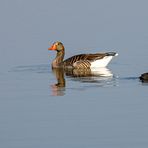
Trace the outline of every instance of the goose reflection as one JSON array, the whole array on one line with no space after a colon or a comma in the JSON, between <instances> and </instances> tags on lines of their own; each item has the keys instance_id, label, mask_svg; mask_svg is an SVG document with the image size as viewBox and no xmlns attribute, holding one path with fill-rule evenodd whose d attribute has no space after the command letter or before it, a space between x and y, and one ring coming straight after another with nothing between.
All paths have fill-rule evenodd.
<instances>
[{"instance_id":1,"label":"goose reflection","mask_svg":"<svg viewBox=\"0 0 148 148\"><path fill-rule=\"evenodd\" d=\"M58 83L54 84L51 86L52 90L52 95L57 96L63 96L65 94L65 90L66 82L65 77L70 78L72 82L73 81L78 81L84 83L82 82L95 83L100 83L101 85L105 85L104 82L106 82L112 79L113 75L111 71L107 68L88 69L67 69L59 68L55 68L53 69L52 70L54 75L55 75L57 82Z\"/></svg>"},{"instance_id":2,"label":"goose reflection","mask_svg":"<svg viewBox=\"0 0 148 148\"><path fill-rule=\"evenodd\" d=\"M64 73L64 69L60 68L56 69L52 69L53 72L56 78L57 82L56 84L52 85L51 84L52 90L52 95L57 96L63 96L65 91L65 80Z\"/></svg>"}]
</instances>

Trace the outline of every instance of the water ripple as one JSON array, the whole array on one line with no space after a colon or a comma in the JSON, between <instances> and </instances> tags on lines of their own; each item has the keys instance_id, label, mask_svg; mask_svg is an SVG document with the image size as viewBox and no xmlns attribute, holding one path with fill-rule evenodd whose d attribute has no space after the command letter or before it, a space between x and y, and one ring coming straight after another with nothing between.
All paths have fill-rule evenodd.
<instances>
[{"instance_id":1,"label":"water ripple","mask_svg":"<svg viewBox=\"0 0 148 148\"><path fill-rule=\"evenodd\" d=\"M31 72L36 73L48 73L52 70L50 70L50 66L46 64L42 64L38 65L31 65L17 66L11 69L9 72L30 72L33 73Z\"/></svg>"}]
</instances>

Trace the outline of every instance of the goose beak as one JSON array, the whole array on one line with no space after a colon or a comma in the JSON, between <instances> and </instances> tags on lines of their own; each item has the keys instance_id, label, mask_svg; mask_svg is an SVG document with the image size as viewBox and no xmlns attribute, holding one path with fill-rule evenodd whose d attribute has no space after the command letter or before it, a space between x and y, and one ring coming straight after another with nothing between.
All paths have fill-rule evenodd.
<instances>
[{"instance_id":1,"label":"goose beak","mask_svg":"<svg viewBox=\"0 0 148 148\"><path fill-rule=\"evenodd\" d=\"M56 50L57 49L56 45L52 45L49 49L48 47L48 50Z\"/></svg>"}]
</instances>

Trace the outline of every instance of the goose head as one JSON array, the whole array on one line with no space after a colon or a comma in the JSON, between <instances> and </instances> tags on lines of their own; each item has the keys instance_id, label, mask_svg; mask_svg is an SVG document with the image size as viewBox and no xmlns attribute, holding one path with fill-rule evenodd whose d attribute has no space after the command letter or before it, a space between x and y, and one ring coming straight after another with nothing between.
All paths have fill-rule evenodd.
<instances>
[{"instance_id":1,"label":"goose head","mask_svg":"<svg viewBox=\"0 0 148 148\"><path fill-rule=\"evenodd\" d=\"M48 48L48 50L52 50L57 51L56 57L53 61L52 64L52 68L56 68L61 67L64 57L65 52L63 44L61 42L57 41L58 42L54 42L51 47Z\"/></svg>"},{"instance_id":2,"label":"goose head","mask_svg":"<svg viewBox=\"0 0 148 148\"><path fill-rule=\"evenodd\" d=\"M63 51L64 51L64 47L62 43L58 41L56 42L54 42L50 48L47 49L50 50L54 50L58 52Z\"/></svg>"}]
</instances>

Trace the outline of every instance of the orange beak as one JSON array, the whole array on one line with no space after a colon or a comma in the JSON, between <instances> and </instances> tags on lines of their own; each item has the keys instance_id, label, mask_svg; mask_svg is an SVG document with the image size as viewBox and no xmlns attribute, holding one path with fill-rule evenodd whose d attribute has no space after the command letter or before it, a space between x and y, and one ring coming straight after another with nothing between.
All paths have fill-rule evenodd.
<instances>
[{"instance_id":1,"label":"orange beak","mask_svg":"<svg viewBox=\"0 0 148 148\"><path fill-rule=\"evenodd\" d=\"M49 49L48 47L48 50L56 50L57 49L56 45L52 45Z\"/></svg>"}]
</instances>

